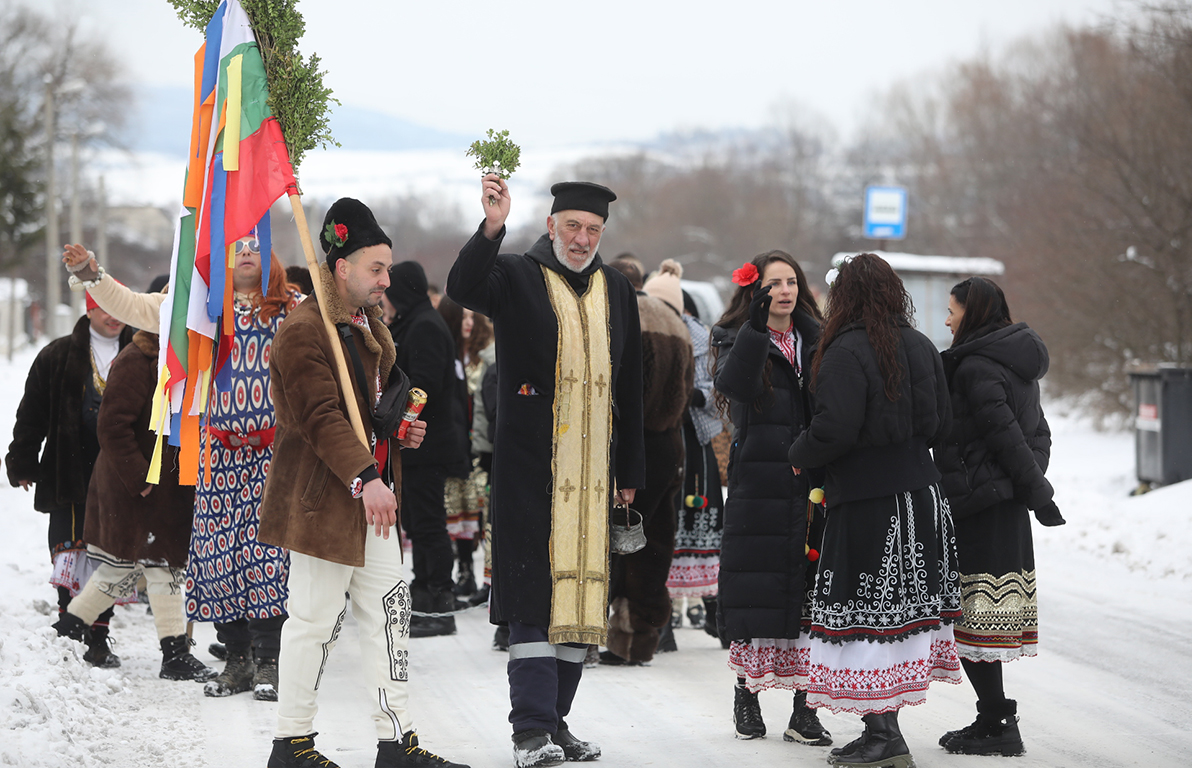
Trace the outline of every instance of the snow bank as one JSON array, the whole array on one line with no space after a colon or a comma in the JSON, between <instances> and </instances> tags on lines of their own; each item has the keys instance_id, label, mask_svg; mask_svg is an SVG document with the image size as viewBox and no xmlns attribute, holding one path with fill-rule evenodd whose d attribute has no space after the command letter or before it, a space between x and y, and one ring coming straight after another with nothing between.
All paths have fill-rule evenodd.
<instances>
[{"instance_id":1,"label":"snow bank","mask_svg":"<svg viewBox=\"0 0 1192 768\"><path fill-rule=\"evenodd\" d=\"M1052 462L1047 475L1056 490L1056 501L1069 524L1058 528L1034 528L1037 544L1059 554L1066 550L1079 550L1093 554L1106 563L1153 578L1179 581L1192 580L1192 480L1131 497L1129 493L1137 486L1133 430L1096 430L1089 419L1045 406L1053 434Z\"/></svg>"}]
</instances>

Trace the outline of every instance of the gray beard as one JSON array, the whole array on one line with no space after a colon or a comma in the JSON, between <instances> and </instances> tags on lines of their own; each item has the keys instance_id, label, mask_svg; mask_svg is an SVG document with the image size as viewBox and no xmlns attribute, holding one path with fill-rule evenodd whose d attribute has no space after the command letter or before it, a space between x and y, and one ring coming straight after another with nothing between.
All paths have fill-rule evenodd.
<instances>
[{"instance_id":1,"label":"gray beard","mask_svg":"<svg viewBox=\"0 0 1192 768\"><path fill-rule=\"evenodd\" d=\"M573 266L566 257L564 248L561 237L557 235L552 242L552 249L557 260L567 269L576 273L580 273L589 266L595 257L597 250L595 246L590 249L587 257L580 267Z\"/></svg>"}]
</instances>

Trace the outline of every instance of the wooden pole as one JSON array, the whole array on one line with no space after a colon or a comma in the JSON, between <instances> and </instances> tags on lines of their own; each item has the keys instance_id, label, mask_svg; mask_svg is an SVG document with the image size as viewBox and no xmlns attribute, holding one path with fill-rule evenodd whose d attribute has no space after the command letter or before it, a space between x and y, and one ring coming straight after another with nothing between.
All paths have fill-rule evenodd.
<instances>
[{"instance_id":1,"label":"wooden pole","mask_svg":"<svg viewBox=\"0 0 1192 768\"><path fill-rule=\"evenodd\" d=\"M327 313L327 299L325 291L303 207L297 193L289 196L305 258L312 280L326 332L330 341L338 372L341 388L344 394L350 422L364 446L371 451L371 443L365 430L349 374L339 336Z\"/></svg>"}]
</instances>

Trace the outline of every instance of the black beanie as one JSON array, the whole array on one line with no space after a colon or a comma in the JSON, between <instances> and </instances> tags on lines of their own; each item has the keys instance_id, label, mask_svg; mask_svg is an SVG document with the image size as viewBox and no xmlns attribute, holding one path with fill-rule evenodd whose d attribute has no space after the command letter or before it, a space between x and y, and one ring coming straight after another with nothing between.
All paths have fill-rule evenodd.
<instances>
[{"instance_id":1,"label":"black beanie","mask_svg":"<svg viewBox=\"0 0 1192 768\"><path fill-rule=\"evenodd\" d=\"M370 209L359 200L344 197L338 200L328 209L320 235L320 240L328 267L334 271L336 261L349 256L356 251L373 245L384 244L391 247L393 243L380 227Z\"/></svg>"}]
</instances>

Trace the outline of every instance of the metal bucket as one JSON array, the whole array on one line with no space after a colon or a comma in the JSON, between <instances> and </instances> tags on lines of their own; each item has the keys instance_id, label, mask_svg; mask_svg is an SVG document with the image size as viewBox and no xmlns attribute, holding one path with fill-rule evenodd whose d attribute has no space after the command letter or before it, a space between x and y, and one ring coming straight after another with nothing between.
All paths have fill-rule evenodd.
<instances>
[{"instance_id":1,"label":"metal bucket","mask_svg":"<svg viewBox=\"0 0 1192 768\"><path fill-rule=\"evenodd\" d=\"M640 513L627 506L615 506L610 517L610 553L625 555L634 553L644 548L647 542L643 524L643 518ZM636 516L636 523L632 523L633 516Z\"/></svg>"}]
</instances>

